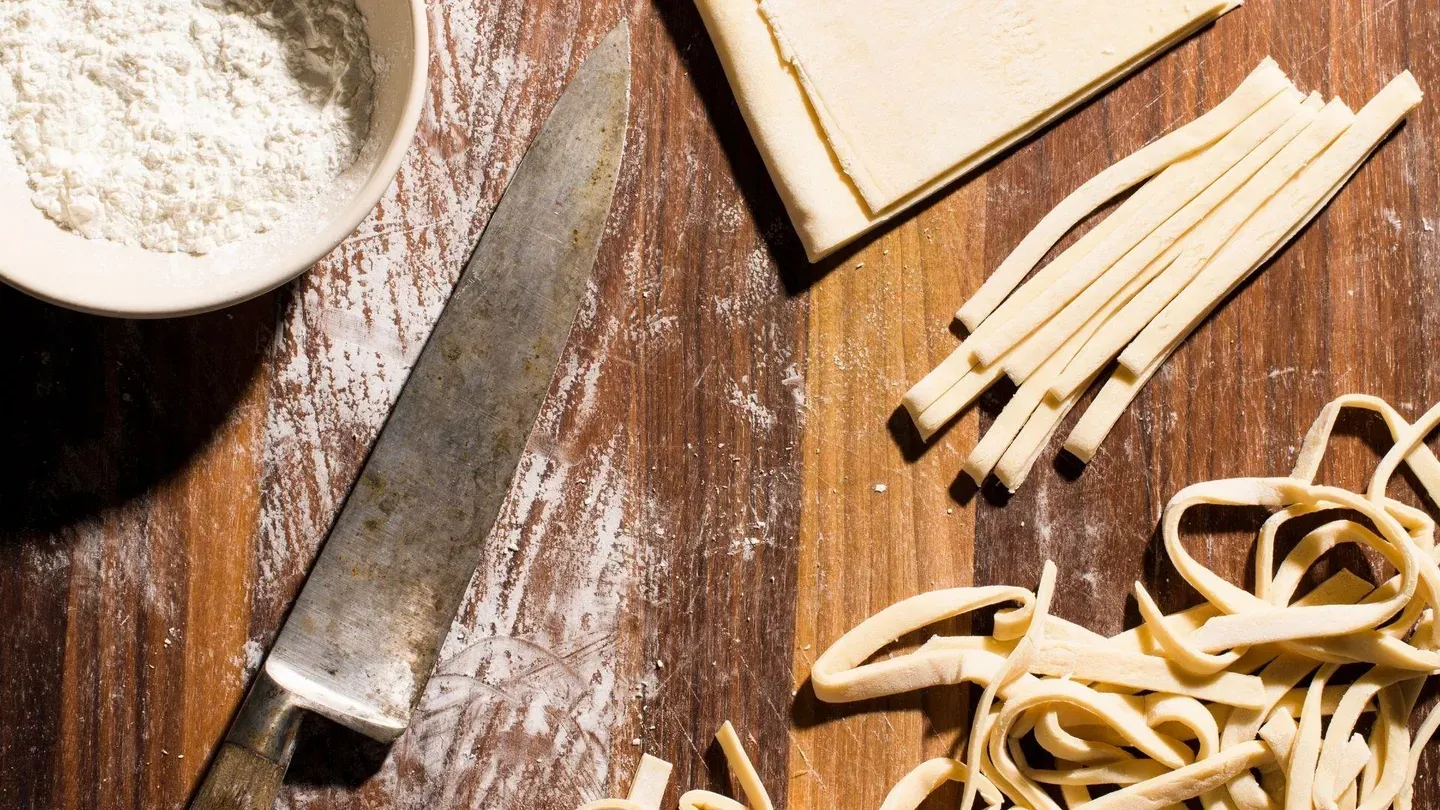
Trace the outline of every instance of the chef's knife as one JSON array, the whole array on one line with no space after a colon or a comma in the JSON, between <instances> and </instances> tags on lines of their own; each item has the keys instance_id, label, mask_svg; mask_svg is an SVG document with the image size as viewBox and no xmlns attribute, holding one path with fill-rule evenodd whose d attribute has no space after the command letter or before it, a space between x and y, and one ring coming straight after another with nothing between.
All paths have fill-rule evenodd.
<instances>
[{"instance_id":1,"label":"chef's knife","mask_svg":"<svg viewBox=\"0 0 1440 810\"><path fill-rule=\"evenodd\" d=\"M426 683L510 484L581 301L612 202L627 124L629 87L629 35L623 21L582 64L515 173L418 360L263 667L191 804L192 810L269 810L294 749L296 731L303 713L314 712L384 743L402 734Z\"/></svg>"}]
</instances>

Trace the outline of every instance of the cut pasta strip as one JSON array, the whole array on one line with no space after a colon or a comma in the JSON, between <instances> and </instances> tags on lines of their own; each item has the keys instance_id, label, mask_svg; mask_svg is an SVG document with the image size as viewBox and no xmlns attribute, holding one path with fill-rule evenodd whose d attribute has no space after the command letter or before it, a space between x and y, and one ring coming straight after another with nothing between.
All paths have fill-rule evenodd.
<instances>
[{"instance_id":1,"label":"cut pasta strip","mask_svg":"<svg viewBox=\"0 0 1440 810\"><path fill-rule=\"evenodd\" d=\"M1036 742L1055 757L1085 764L1096 764L1120 761L1131 756L1123 749L1129 741L1109 726L1092 724L1094 719L1090 712L1062 705L1057 707L1047 707L1034 725L1033 731ZM1141 701L1125 700L1137 712L1142 711ZM1017 723L1016 732L1020 733L1025 723Z\"/></svg>"},{"instance_id":2,"label":"cut pasta strip","mask_svg":"<svg viewBox=\"0 0 1440 810\"><path fill-rule=\"evenodd\" d=\"M1419 578L1418 550L1409 536L1389 514L1369 500L1337 488L1318 486L1287 478L1268 479L1233 479L1189 486L1173 498L1161 522L1167 552L1184 579L1229 615L1212 618L1196 632L1193 643L1199 651L1212 651L1253 644L1343 635L1371 630L1404 607L1414 594ZM1401 568L1402 582L1399 592L1382 600L1351 606L1308 605L1277 608L1210 572L1189 555L1179 537L1179 524L1185 512L1200 504L1268 506L1282 508L1295 504L1326 504L1359 512L1380 530L1380 536L1357 536L1383 554L1392 555Z\"/></svg>"},{"instance_id":3,"label":"cut pasta strip","mask_svg":"<svg viewBox=\"0 0 1440 810\"><path fill-rule=\"evenodd\" d=\"M1356 115L1339 99L1323 105L1316 93L1304 98L1275 69L1281 84L1202 146L1173 157L1116 210L1022 284L1021 280L1067 229L1109 197L1080 206L1081 191L1064 201L1025 241L958 315L971 331L958 348L905 394L903 404L926 442L1005 375L1019 384L1015 396L968 458L965 472L979 480L993 473L1012 491L1024 481L1065 416L1114 357L1121 362L1066 439L1065 450L1088 463L1128 405L1195 326L1250 274L1260 268L1323 208L1421 97L1409 72L1400 74ZM1266 71L1251 76L1262 85Z\"/></svg>"},{"instance_id":4,"label":"cut pasta strip","mask_svg":"<svg viewBox=\"0 0 1440 810\"><path fill-rule=\"evenodd\" d=\"M818 698L827 702L851 702L944 684L989 681L1003 664L1003 658L982 650L924 650L868 664L864 662L895 639L936 622L988 607L1009 602L1019 602L1024 610L1033 607L1033 594L1026 589L1013 587L986 587L949 589L916 596L889 607L854 628L824 652L816 661L811 670L812 685Z\"/></svg>"},{"instance_id":5,"label":"cut pasta strip","mask_svg":"<svg viewBox=\"0 0 1440 810\"><path fill-rule=\"evenodd\" d=\"M969 783L971 779L970 768L958 761L943 757L929 760L916 767L898 782L887 795L879 810L915 810L930 794L947 782ZM979 794L985 802L987 810L998 808L1003 804L1003 796L990 781L980 774L973 774Z\"/></svg>"},{"instance_id":6,"label":"cut pasta strip","mask_svg":"<svg viewBox=\"0 0 1440 810\"><path fill-rule=\"evenodd\" d=\"M1017 291L1015 286L1066 231L1114 196L1228 134L1284 89L1293 87L1272 60L1267 58L1242 84L1234 94L1204 116L1175 132L1169 146L1159 148L1169 135L1116 164L1089 181L1054 209L989 279L957 315L971 333L951 355L907 393L902 402L916 420L977 365L972 348L1021 311L1043 289L1056 281L1122 225L1160 201L1163 184L1147 183L1072 246L1041 269ZM979 306L1014 268L1020 275L1000 292L998 299L973 320L964 314L971 305ZM947 416L931 415L942 425L971 402L965 399ZM1105 193L1096 189L1111 188L1114 176L1134 177L1122 186ZM1048 237L1045 232L1073 213L1075 218ZM1142 175L1133 174L1136 165L1147 167ZM1024 257L1038 249L1031 259Z\"/></svg>"},{"instance_id":7,"label":"cut pasta strip","mask_svg":"<svg viewBox=\"0 0 1440 810\"><path fill-rule=\"evenodd\" d=\"M1303 442L1291 477L1309 481L1314 481L1339 415L1346 409L1368 410L1380 415L1388 428L1392 439L1397 441L1410 426L1395 409L1382 399L1367 395L1352 394L1340 396L1326 405L1309 430ZM1405 462L1429 494L1440 495L1440 462L1423 443L1417 443L1412 452L1404 457Z\"/></svg>"},{"instance_id":8,"label":"cut pasta strip","mask_svg":"<svg viewBox=\"0 0 1440 810\"><path fill-rule=\"evenodd\" d=\"M1287 707L1278 707L1269 719L1259 730L1258 736L1268 744L1282 768L1288 767L1289 757L1298 731L1298 727Z\"/></svg>"},{"instance_id":9,"label":"cut pasta strip","mask_svg":"<svg viewBox=\"0 0 1440 810\"><path fill-rule=\"evenodd\" d=\"M667 786L672 769L672 763L644 754L638 764L627 799L600 799L581 806L578 810L659 810L662 798Z\"/></svg>"},{"instance_id":10,"label":"cut pasta strip","mask_svg":"<svg viewBox=\"0 0 1440 810\"><path fill-rule=\"evenodd\" d=\"M677 803L680 810L774 810L773 804L731 723L726 720L715 736L725 756L729 770L739 784L748 804L743 804L725 796L705 790L691 790L681 795ZM670 763L646 754L641 757L627 799L602 799L582 805L578 810L659 810L672 770Z\"/></svg>"},{"instance_id":11,"label":"cut pasta strip","mask_svg":"<svg viewBox=\"0 0 1440 810\"><path fill-rule=\"evenodd\" d=\"M1033 413L997 463L993 471L997 479L1012 493L1018 490L1066 416L1078 402L1079 396L1079 392L1058 401L1052 397L1045 397Z\"/></svg>"},{"instance_id":12,"label":"cut pasta strip","mask_svg":"<svg viewBox=\"0 0 1440 810\"><path fill-rule=\"evenodd\" d=\"M1320 700L1326 683L1338 667L1333 664L1325 664L1316 674L1308 687L1299 725L1290 753L1290 763L1287 769L1286 810L1303 807L1308 808L1311 804L1311 794L1316 775L1321 743L1321 728L1322 718L1319 711Z\"/></svg>"},{"instance_id":13,"label":"cut pasta strip","mask_svg":"<svg viewBox=\"0 0 1440 810\"><path fill-rule=\"evenodd\" d=\"M1354 781L1369 756L1369 748L1365 747L1366 757L1350 773L1347 757L1353 756L1354 730L1364 707L1377 697L1380 690L1414 675L1376 667L1347 688L1325 731L1319 755L1314 786L1314 802L1324 810L1335 810L1335 801L1344 790L1346 783ZM1359 745L1365 746L1363 736Z\"/></svg>"},{"instance_id":14,"label":"cut pasta strip","mask_svg":"<svg viewBox=\"0 0 1440 810\"><path fill-rule=\"evenodd\" d=\"M1187 643L1183 637L1173 632L1171 626L1166 622L1157 605L1139 581L1134 584L1134 593L1137 599L1137 605L1146 624L1151 630L1153 639L1176 664L1179 668L1197 675L1211 675L1235 664L1245 652L1236 649L1222 654L1212 654ZM1208 619L1196 632L1209 624Z\"/></svg>"},{"instance_id":15,"label":"cut pasta strip","mask_svg":"<svg viewBox=\"0 0 1440 810\"><path fill-rule=\"evenodd\" d=\"M1064 450L1082 462L1089 463L1098 451L1099 446L1108 435L1139 391L1158 369L1162 361L1156 361L1137 376L1126 369L1117 369L1105 383L1072 429L1063 446Z\"/></svg>"},{"instance_id":16,"label":"cut pasta strip","mask_svg":"<svg viewBox=\"0 0 1440 810\"><path fill-rule=\"evenodd\" d=\"M1142 266L1157 256L1207 211L1198 210L1187 216L1180 216L1181 211L1297 112L1303 96L1292 87L1282 92L1213 147L1163 173L1155 182L1161 185L1161 195L1157 202L1127 221L1053 284L1043 289L1032 303L1003 323L996 333L975 345L973 352L981 365L993 363L1051 317L1115 263L1142 243L1140 262ZM1145 242L1151 235L1156 237L1152 244Z\"/></svg>"},{"instance_id":17,"label":"cut pasta strip","mask_svg":"<svg viewBox=\"0 0 1440 810\"><path fill-rule=\"evenodd\" d=\"M728 767L739 783L748 803L748 807L727 797L709 791L699 790L688 791L679 798L679 810L773 810L773 805L731 723L726 720L715 736L725 755Z\"/></svg>"},{"instance_id":18,"label":"cut pasta strip","mask_svg":"<svg viewBox=\"0 0 1440 810\"><path fill-rule=\"evenodd\" d=\"M1423 95L1408 70L1395 78L1358 112L1352 125L1306 169L1263 206L1254 217L1144 330L1120 356L1120 363L1133 373L1143 370L1192 330L1233 288L1283 246L1300 229L1309 222L1389 134L1420 101Z\"/></svg>"},{"instance_id":19,"label":"cut pasta strip","mask_svg":"<svg viewBox=\"0 0 1440 810\"><path fill-rule=\"evenodd\" d=\"M1422 753L1440 725L1440 705L1431 710L1416 732L1412 748L1408 751L1404 781L1406 785L1412 784L1417 775L1420 760ZM1384 784L1384 776L1379 781ZM1368 796L1365 806L1369 806ZM1378 786L1375 792L1380 792Z\"/></svg>"},{"instance_id":20,"label":"cut pasta strip","mask_svg":"<svg viewBox=\"0 0 1440 810\"><path fill-rule=\"evenodd\" d=\"M1052 210L1016 248L957 313L956 317L972 331L996 309L1063 235L1109 200L1183 157L1207 146L1225 135L1291 84L1276 63L1268 56L1241 84L1233 94L1206 114L1166 135L1114 165L1081 186Z\"/></svg>"},{"instance_id":21,"label":"cut pasta strip","mask_svg":"<svg viewBox=\"0 0 1440 810\"><path fill-rule=\"evenodd\" d=\"M1334 781L1337 786L1335 794L1331 797L1322 798L1319 794L1319 785L1314 799L1315 805L1323 810L1334 810L1347 802L1344 797L1357 791L1356 782L1365 768L1371 760L1373 755L1363 736L1357 733L1352 735L1342 750L1341 757L1334 771ZM1353 795L1348 804L1354 806Z\"/></svg>"},{"instance_id":22,"label":"cut pasta strip","mask_svg":"<svg viewBox=\"0 0 1440 810\"><path fill-rule=\"evenodd\" d=\"M1094 310L1099 302L1122 290L1149 290L1149 282L1159 275L1174 275L1181 271L1173 266L1182 258L1186 266L1216 248L1227 236L1224 219L1233 218L1233 211L1243 207L1247 191L1292 141L1312 124L1324 105L1319 95L1312 91L1295 114L1222 176L1163 226L1171 232L1186 228L1185 235L1150 262L1147 254L1136 254L1145 242L1112 267L1042 327L1029 343L1045 343L1045 333L1070 330L1083 313ZM1005 371L1015 379L1031 372L1017 357L1005 360ZM1068 369L1067 378L1076 382L1088 373L1078 368ZM1122 312L1133 318L1133 308L1127 304ZM1152 242L1162 231L1157 231L1145 239ZM1062 399L1071 389L1055 394Z\"/></svg>"},{"instance_id":23,"label":"cut pasta strip","mask_svg":"<svg viewBox=\"0 0 1440 810\"><path fill-rule=\"evenodd\" d=\"M1122 254L1113 258L1097 249L1094 263L1081 263L1059 283L1046 288L1022 314L1009 321L1001 333L976 348L978 358L985 362L987 346L1009 355L1003 361L1007 375L1019 382L1032 374L1039 361L1050 354L1090 316L1132 283L1136 276L1153 267L1157 274L1175 254L1169 252L1180 240L1227 199L1307 124L1314 114L1303 105L1310 103L1297 90L1282 92L1203 155L1215 167L1204 172L1196 157L1193 169L1209 183L1171 215L1162 208L1149 220L1137 218L1136 225L1142 227L1165 215L1153 229ZM1027 316L1035 325L1030 333L1022 333ZM1319 98L1312 96L1313 104L1318 108ZM1126 232L1127 242L1134 232Z\"/></svg>"},{"instance_id":24,"label":"cut pasta strip","mask_svg":"<svg viewBox=\"0 0 1440 810\"><path fill-rule=\"evenodd\" d=\"M1187 234L1137 271L1135 263L1127 261L1131 256L1146 257L1138 253L1144 245L1138 246L1123 259L1110 267L1103 275L1012 349L1007 351L998 362L1007 377L1019 384L1027 381L1099 311L1117 312L1144 287L1148 279L1172 266L1188 249L1194 234ZM1066 367L1078 354L1078 349L1072 353Z\"/></svg>"},{"instance_id":25,"label":"cut pasta strip","mask_svg":"<svg viewBox=\"0 0 1440 810\"><path fill-rule=\"evenodd\" d=\"M1408 72L1397 77L1357 114L1355 121L1310 167L1267 202L1261 210L1141 332L1119 358L1121 366L1094 401L1066 443L1066 450L1087 462L1133 398L1189 332L1242 280L1265 262L1313 217L1339 189L1421 98L1419 89Z\"/></svg>"},{"instance_id":26,"label":"cut pasta strip","mask_svg":"<svg viewBox=\"0 0 1440 810\"><path fill-rule=\"evenodd\" d=\"M1222 787L1238 774L1273 761L1274 755L1263 741L1256 740L1228 748L1212 756L1138 784L1130 786L1095 800L1086 806L1087 810L1163 810Z\"/></svg>"},{"instance_id":27,"label":"cut pasta strip","mask_svg":"<svg viewBox=\"0 0 1440 810\"><path fill-rule=\"evenodd\" d=\"M1264 704L1264 686L1260 680L1251 676L1228 672L1206 677L1196 677L1179 669L1168 659L1137 653L1126 653L1111 648L1065 642L1047 642L1040 645L1029 665L1032 674L1119 685L1138 690L1188 696L1232 706L1257 708Z\"/></svg>"},{"instance_id":28,"label":"cut pasta strip","mask_svg":"<svg viewBox=\"0 0 1440 810\"><path fill-rule=\"evenodd\" d=\"M1156 777L1169 771L1160 763L1148 759L1127 758L1101 765L1083 766L1058 770L1027 770L1026 775L1038 783L1058 785L1130 785Z\"/></svg>"},{"instance_id":29,"label":"cut pasta strip","mask_svg":"<svg viewBox=\"0 0 1440 810\"><path fill-rule=\"evenodd\" d=\"M1001 458L1044 399L1052 376L1059 372L1083 343L1099 326L1108 313L1101 312L1051 358L1036 376L1022 384L967 459L963 469L977 484L981 483Z\"/></svg>"},{"instance_id":30,"label":"cut pasta strip","mask_svg":"<svg viewBox=\"0 0 1440 810\"><path fill-rule=\"evenodd\" d=\"M1062 679L1033 680L1006 698L989 738L989 754L996 767L1018 791L1019 795L1011 795L1012 801L1034 807L1054 807L1039 784L1027 779L1017 765L1005 740L1022 713L1034 707L1052 704L1067 704L1091 713L1102 719L1125 738L1127 743L1169 768L1182 768L1193 761L1193 753L1179 741L1157 733L1145 723L1143 712L1136 717L1123 710L1129 707L1120 696L1097 691L1074 681Z\"/></svg>"},{"instance_id":31,"label":"cut pasta strip","mask_svg":"<svg viewBox=\"0 0 1440 810\"><path fill-rule=\"evenodd\" d=\"M1007 657L999 675L986 685L978 702L967 748L967 761L978 762L986 748L986 739L983 730L989 721L991 705L999 690L1025 673L1033 661L1036 649L1044 640L1045 619L1048 615L1056 580L1056 566L1048 560L1044 567L1028 626L1016 649ZM970 810L978 791L978 781L968 781L964 791L959 810ZM1008 782L1015 784L1012 775L1001 770Z\"/></svg>"},{"instance_id":32,"label":"cut pasta strip","mask_svg":"<svg viewBox=\"0 0 1440 810\"><path fill-rule=\"evenodd\" d=\"M923 438L927 440L952 420L965 408L971 404L1004 374L999 364L988 368L972 370L962 377L914 421Z\"/></svg>"},{"instance_id":33,"label":"cut pasta strip","mask_svg":"<svg viewBox=\"0 0 1440 810\"><path fill-rule=\"evenodd\" d=\"M902 401L913 419L932 411L941 398L977 367L973 354L973 345L991 334L1038 295L1039 291L1063 275L1121 225L1155 202L1160 193L1160 185L1146 184L1076 242L1035 274L1033 278L1007 299L989 320L975 328L965 340L938 366L907 392ZM967 399L952 409L951 416L970 403ZM948 421L949 416L941 417L937 411L929 417L933 420ZM998 379L998 374L990 380Z\"/></svg>"},{"instance_id":34,"label":"cut pasta strip","mask_svg":"<svg viewBox=\"0 0 1440 810\"><path fill-rule=\"evenodd\" d=\"M669 762L644 754L639 764L627 799L648 810L658 810L670 777L672 766Z\"/></svg>"},{"instance_id":35,"label":"cut pasta strip","mask_svg":"<svg viewBox=\"0 0 1440 810\"><path fill-rule=\"evenodd\" d=\"M1114 318L1089 342L1051 389L1052 397L1064 397L1088 387L1086 381L1115 357L1194 277L1249 218L1306 164L1337 138L1353 121L1354 115L1343 102L1335 100L1328 105L1241 189L1228 199L1201 225L1181 256L1159 274Z\"/></svg>"}]
</instances>

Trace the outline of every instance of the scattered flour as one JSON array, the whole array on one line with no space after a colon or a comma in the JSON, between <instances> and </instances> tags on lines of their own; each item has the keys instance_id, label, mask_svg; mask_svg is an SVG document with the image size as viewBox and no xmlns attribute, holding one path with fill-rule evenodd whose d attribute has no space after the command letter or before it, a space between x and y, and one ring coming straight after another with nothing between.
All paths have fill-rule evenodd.
<instances>
[{"instance_id":1,"label":"scattered flour","mask_svg":"<svg viewBox=\"0 0 1440 810\"><path fill-rule=\"evenodd\" d=\"M729 540L727 552L728 556L740 556L742 560L748 562L754 560L756 547L772 544L761 538L746 536Z\"/></svg>"},{"instance_id":2,"label":"scattered flour","mask_svg":"<svg viewBox=\"0 0 1440 810\"><path fill-rule=\"evenodd\" d=\"M1402 230L1403 224L1398 214L1393 208L1386 207L1382 209L1382 215L1386 222L1393 230L1398 231Z\"/></svg>"},{"instance_id":3,"label":"scattered flour","mask_svg":"<svg viewBox=\"0 0 1440 810\"><path fill-rule=\"evenodd\" d=\"M777 422L776 415L762 403L757 393L743 391L737 383L731 380L728 387L728 400L729 404L744 411L753 426L760 431L767 432L774 428Z\"/></svg>"},{"instance_id":4,"label":"scattered flour","mask_svg":"<svg viewBox=\"0 0 1440 810\"><path fill-rule=\"evenodd\" d=\"M292 207L321 194L355 159L368 129L373 80L368 38L353 0L182 0L6 0L0 3L0 129L28 177L33 203L55 221L82 234L161 251L201 253L274 227Z\"/></svg>"}]
</instances>

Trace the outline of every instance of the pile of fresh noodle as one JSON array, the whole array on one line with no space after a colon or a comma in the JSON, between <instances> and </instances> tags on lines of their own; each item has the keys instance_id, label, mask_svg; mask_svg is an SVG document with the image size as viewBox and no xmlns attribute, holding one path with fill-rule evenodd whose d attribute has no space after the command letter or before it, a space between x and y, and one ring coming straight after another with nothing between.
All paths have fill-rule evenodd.
<instances>
[{"instance_id":1,"label":"pile of fresh noodle","mask_svg":"<svg viewBox=\"0 0 1440 810\"><path fill-rule=\"evenodd\" d=\"M1048 613L1057 569L1047 562L1037 591L1005 586L957 588L922 594L885 609L844 635L817 660L811 674L816 696L829 703L864 700L942 685L975 684L982 688L963 761L940 757L920 764L892 789L881 810L912 810L947 780L964 783L961 810L1012 806L1037 810L1161 810L1195 799L1208 810L1408 810L1419 758L1440 720L1433 710L1412 736L1408 725L1426 679L1440 668L1434 616L1440 593L1434 518L1387 495L1388 486L1403 462L1432 502L1440 502L1440 463L1422 441L1440 422L1440 404L1412 425L1381 399L1350 394L1327 405L1310 430L1290 477L1233 479L1197 484L1177 493L1162 516L1165 548L1178 572L1205 600L1199 606L1164 616L1141 584L1134 586L1143 624L1109 639ZM1184 513L1197 506L1271 509L1256 538L1254 590L1237 587L1200 564L1183 546L1179 530ZM1395 440L1362 494L1314 481L1340 412L1351 407L1379 413ZM1377 585L1343 569L1296 598L1311 569L1328 551L1350 542L1371 549L1395 572ZM936 636L914 651L886 658L874 657L896 639L937 622L997 605L992 635ZM628 799L593 802L585 810L658 810L670 765L646 756ZM752 810L773 808L728 722L718 736ZM679 801L686 810L743 810L745 805L712 793L692 790ZM1277 537L1288 522L1301 519L1313 527L1277 562Z\"/></svg>"}]
</instances>

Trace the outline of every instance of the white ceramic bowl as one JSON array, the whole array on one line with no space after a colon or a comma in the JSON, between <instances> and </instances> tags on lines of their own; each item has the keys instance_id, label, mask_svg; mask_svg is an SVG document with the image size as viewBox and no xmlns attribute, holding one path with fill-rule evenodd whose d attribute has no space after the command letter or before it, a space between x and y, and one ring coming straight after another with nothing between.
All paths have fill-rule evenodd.
<instances>
[{"instance_id":1,"label":"white ceramic bowl","mask_svg":"<svg viewBox=\"0 0 1440 810\"><path fill-rule=\"evenodd\" d=\"M302 274L349 235L367 216L394 177L416 131L425 99L428 58L428 35L423 0L355 0L365 20L376 71L373 112L368 138L355 165L338 181L334 192L286 218L279 228L202 255L159 253L98 239L89 239L65 230L44 216L30 201L24 173L7 152L0 156L0 280L42 299L74 309L104 315L147 318L177 316L212 310L238 303L279 286Z\"/></svg>"}]
</instances>

